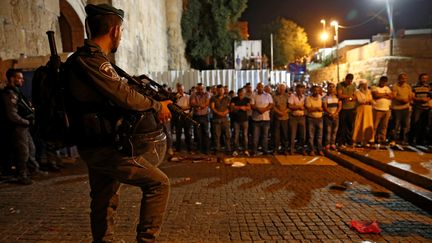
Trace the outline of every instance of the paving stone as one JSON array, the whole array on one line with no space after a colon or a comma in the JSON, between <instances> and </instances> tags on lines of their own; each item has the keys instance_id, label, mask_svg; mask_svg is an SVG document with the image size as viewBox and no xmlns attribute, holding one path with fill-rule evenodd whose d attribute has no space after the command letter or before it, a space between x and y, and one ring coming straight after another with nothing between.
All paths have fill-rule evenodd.
<instances>
[{"instance_id":1,"label":"paving stone","mask_svg":"<svg viewBox=\"0 0 432 243\"><path fill-rule=\"evenodd\" d=\"M359 242L368 240L375 242L432 242L432 219L431 215L376 184L340 166L304 166L271 164L267 165L250 165L240 168L231 167L213 163L165 163L160 167L171 179L172 189L165 221L158 242L323 242ZM89 189L85 166L78 164L72 168L68 168L60 174L54 174L38 180L32 186L20 186L0 183L0 242L40 242L91 242L89 222ZM120 206L118 210L116 229L117 235L130 242L134 241L135 227L137 220L141 195L139 189L131 186L122 186L120 193ZM366 220L377 219L383 230L382 235L362 235L349 228L348 224L351 219ZM339 185L345 181L354 182L346 191L338 191L329 188L333 185ZM382 191L391 193L389 198L380 198L373 195L371 191ZM340 203L345 206L337 210L335 203ZM201 206L194 203L201 202Z\"/></svg>"}]
</instances>

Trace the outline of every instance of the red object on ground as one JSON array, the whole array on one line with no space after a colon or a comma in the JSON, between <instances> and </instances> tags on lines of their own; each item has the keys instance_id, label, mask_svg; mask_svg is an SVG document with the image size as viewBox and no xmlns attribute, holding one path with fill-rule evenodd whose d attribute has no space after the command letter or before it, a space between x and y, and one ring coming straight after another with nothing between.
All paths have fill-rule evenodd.
<instances>
[{"instance_id":1,"label":"red object on ground","mask_svg":"<svg viewBox=\"0 0 432 243\"><path fill-rule=\"evenodd\" d=\"M350 228L354 228L356 230L360 233L373 233L378 234L382 231L379 226L377 221L376 220L369 222L355 220L351 220L350 224Z\"/></svg>"}]
</instances>

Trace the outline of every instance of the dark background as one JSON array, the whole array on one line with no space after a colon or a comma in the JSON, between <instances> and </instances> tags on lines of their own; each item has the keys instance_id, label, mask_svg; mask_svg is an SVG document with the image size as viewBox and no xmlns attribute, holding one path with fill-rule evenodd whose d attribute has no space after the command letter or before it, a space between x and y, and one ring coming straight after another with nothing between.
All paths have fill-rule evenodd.
<instances>
[{"instance_id":1,"label":"dark background","mask_svg":"<svg viewBox=\"0 0 432 243\"><path fill-rule=\"evenodd\" d=\"M321 47L322 44L319 39L319 35L322 29L321 19L326 19L329 30L330 30L330 20L337 20L340 25L347 26L355 25L363 22L386 7L385 0L249 0L247 8L240 19L249 22L249 39L259 39L261 26L269 23L278 17L283 17L292 20L305 29L308 35L309 41L312 47ZM390 0L394 2L394 21L395 29L432 28L432 0ZM375 19L368 23L356 28L350 29L340 29L339 34L340 41L347 39L370 39L375 33L388 33L387 12L383 11L380 15L381 19Z\"/></svg>"}]
</instances>

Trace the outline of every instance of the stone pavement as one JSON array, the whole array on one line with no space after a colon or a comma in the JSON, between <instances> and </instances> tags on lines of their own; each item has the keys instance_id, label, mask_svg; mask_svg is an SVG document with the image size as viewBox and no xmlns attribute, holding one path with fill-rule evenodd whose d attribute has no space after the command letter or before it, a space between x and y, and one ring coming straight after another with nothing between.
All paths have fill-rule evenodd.
<instances>
[{"instance_id":1,"label":"stone pavement","mask_svg":"<svg viewBox=\"0 0 432 243\"><path fill-rule=\"evenodd\" d=\"M206 160L175 162L165 162L161 167L171 177L172 191L164 225L158 242L330 242L432 242L432 216L382 187L338 165L281 165L276 158L271 157L271 164L251 164L238 168ZM89 222L89 189L85 166L81 162L66 169L60 174L51 174L30 186L21 186L10 184L0 184L0 242L91 242ZM117 236L127 242L134 242L134 233L140 201L140 189L124 185L121 189L120 206L118 210L116 228ZM360 234L348 227L351 219L366 220L377 220L383 231L380 235Z\"/></svg>"}]
</instances>

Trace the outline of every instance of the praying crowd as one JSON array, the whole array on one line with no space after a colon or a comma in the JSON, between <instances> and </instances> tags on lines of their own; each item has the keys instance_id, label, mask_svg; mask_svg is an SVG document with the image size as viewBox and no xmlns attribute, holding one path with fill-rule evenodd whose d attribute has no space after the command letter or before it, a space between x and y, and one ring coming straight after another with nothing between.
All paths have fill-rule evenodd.
<instances>
[{"instance_id":1,"label":"praying crowd","mask_svg":"<svg viewBox=\"0 0 432 243\"><path fill-rule=\"evenodd\" d=\"M430 145L432 116L431 85L428 74L424 73L419 75L417 83L411 86L408 81L408 74L402 73L392 83L383 75L375 85L364 79L359 79L354 83L354 75L348 73L344 80L337 84L332 83L307 87L299 82L290 90L283 82L275 87L259 83L254 87L249 83L235 92L228 90L228 86L218 85L206 87L200 82L187 93L179 82L176 86L177 105L201 125L195 126L182 117L173 117L173 121L165 123L168 139L168 154L173 155L175 151L185 149L190 153L200 152L205 154L220 153L236 156L243 154L247 156L258 156L272 153L290 155L297 153L305 155L323 155L323 150L336 149L342 146L365 147L385 145L391 146L402 145ZM172 138L175 132L175 142Z\"/></svg>"}]
</instances>

